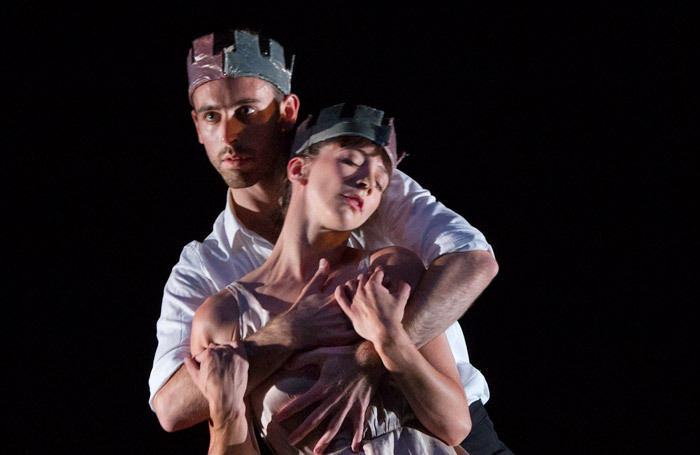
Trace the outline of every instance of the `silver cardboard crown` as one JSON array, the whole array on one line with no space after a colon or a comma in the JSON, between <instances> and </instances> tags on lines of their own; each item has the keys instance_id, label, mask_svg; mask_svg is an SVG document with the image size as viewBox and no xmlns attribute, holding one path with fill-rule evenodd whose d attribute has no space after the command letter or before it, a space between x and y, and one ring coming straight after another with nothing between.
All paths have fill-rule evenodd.
<instances>
[{"instance_id":1,"label":"silver cardboard crown","mask_svg":"<svg viewBox=\"0 0 700 455\"><path fill-rule=\"evenodd\" d=\"M294 56L291 57L289 67L286 64L283 47L277 42L269 39L269 53L264 54L261 52L259 36L245 31L238 30L234 31L234 43L214 55L215 36L214 32L194 40L188 55L187 67L189 86L188 93L191 102L194 89L207 82L228 77L255 77L271 83L286 95L291 94L291 80L293 68Z\"/></svg>"},{"instance_id":2,"label":"silver cardboard crown","mask_svg":"<svg viewBox=\"0 0 700 455\"><path fill-rule=\"evenodd\" d=\"M340 104L322 109L316 120L311 115L298 126L292 147L292 154L296 155L316 143L329 139L342 136L359 136L364 137L384 148L391 161L392 168L396 167L401 158L397 155L395 130L392 118L384 120L384 112L365 105L357 105L352 117L342 117L344 104Z\"/></svg>"}]
</instances>

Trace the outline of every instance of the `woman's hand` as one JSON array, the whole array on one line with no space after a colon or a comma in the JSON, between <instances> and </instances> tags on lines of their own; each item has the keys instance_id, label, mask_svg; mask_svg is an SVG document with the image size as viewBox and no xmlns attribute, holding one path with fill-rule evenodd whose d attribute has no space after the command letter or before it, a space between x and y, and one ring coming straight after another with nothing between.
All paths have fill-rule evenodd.
<instances>
[{"instance_id":1,"label":"woman's hand","mask_svg":"<svg viewBox=\"0 0 700 455\"><path fill-rule=\"evenodd\" d=\"M185 358L185 365L195 384L206 398L209 404L210 418L210 430L212 434L220 434L222 439L226 440L226 445L239 444L245 441L248 433L245 409L244 395L247 384L249 366L244 346L236 342L232 342L219 345L213 343L206 349L192 358Z\"/></svg>"},{"instance_id":2,"label":"woman's hand","mask_svg":"<svg viewBox=\"0 0 700 455\"><path fill-rule=\"evenodd\" d=\"M384 284L384 270L378 266L374 271L359 275L357 279L349 281L343 286L338 286L335 291L335 296L339 305L351 321L356 332L365 339L369 340L376 346L392 338L397 331L403 331L402 322L405 307L409 297L411 289L409 285L403 282L399 283L394 293Z\"/></svg>"}]
</instances>

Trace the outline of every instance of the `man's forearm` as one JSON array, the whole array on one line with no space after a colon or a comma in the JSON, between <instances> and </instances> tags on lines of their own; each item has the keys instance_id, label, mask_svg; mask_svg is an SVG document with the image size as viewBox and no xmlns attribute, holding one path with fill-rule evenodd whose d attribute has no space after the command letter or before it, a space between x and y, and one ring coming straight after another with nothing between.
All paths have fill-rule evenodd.
<instances>
[{"instance_id":1,"label":"man's forearm","mask_svg":"<svg viewBox=\"0 0 700 455\"><path fill-rule=\"evenodd\" d=\"M412 341L419 347L421 347L444 331L462 316L498 273L498 264L488 251L474 250L466 252L448 253L434 260L423 275L406 308L403 320L403 324Z\"/></svg>"},{"instance_id":2,"label":"man's forearm","mask_svg":"<svg viewBox=\"0 0 700 455\"><path fill-rule=\"evenodd\" d=\"M193 382L184 365L179 368L156 394L154 398L154 408L161 425L165 430L171 432L184 429L209 419L209 406L207 401ZM284 322L283 318L275 318L264 327L244 340L244 344L249 362L247 394L275 372L295 350L294 339L290 336L288 328L282 326Z\"/></svg>"},{"instance_id":3,"label":"man's forearm","mask_svg":"<svg viewBox=\"0 0 700 455\"><path fill-rule=\"evenodd\" d=\"M249 362L248 381L246 394L253 390L281 367L284 362L299 348L282 316L278 316L266 324L263 328L247 337L243 342L247 353Z\"/></svg>"},{"instance_id":4,"label":"man's forearm","mask_svg":"<svg viewBox=\"0 0 700 455\"><path fill-rule=\"evenodd\" d=\"M195 425L209 418L209 409L208 402L193 382L186 368L182 365L170 378L156 394L154 398L154 410L163 429L169 432L178 431Z\"/></svg>"}]
</instances>

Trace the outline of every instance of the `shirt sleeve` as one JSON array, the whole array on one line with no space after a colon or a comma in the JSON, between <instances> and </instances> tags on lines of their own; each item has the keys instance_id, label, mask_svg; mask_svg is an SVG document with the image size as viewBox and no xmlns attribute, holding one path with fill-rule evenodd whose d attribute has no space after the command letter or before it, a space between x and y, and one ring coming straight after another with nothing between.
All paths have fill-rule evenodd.
<instances>
[{"instance_id":1,"label":"shirt sleeve","mask_svg":"<svg viewBox=\"0 0 700 455\"><path fill-rule=\"evenodd\" d=\"M493 250L482 233L467 222L464 218L437 201L433 195L400 170L395 170L390 185L380 206L375 222L381 225L381 230L391 243L412 250L427 264L446 253L476 250L486 250L493 254Z\"/></svg>"},{"instance_id":2,"label":"shirt sleeve","mask_svg":"<svg viewBox=\"0 0 700 455\"><path fill-rule=\"evenodd\" d=\"M216 290L203 265L200 252L201 244L195 241L187 245L183 250L178 263L174 266L165 286L160 316L156 324L158 345L156 351L153 365L149 379L149 387L150 391L149 404L153 410L153 398L156 393L184 362L184 358L190 355L190 338L192 322L195 310L203 303L206 298L214 294Z\"/></svg>"}]
</instances>

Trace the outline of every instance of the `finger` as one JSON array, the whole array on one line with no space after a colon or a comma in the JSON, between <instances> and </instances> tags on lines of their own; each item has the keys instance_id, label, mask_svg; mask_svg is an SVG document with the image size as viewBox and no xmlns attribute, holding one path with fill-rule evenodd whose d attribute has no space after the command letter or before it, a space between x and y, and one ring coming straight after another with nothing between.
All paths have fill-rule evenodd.
<instances>
[{"instance_id":1,"label":"finger","mask_svg":"<svg viewBox=\"0 0 700 455\"><path fill-rule=\"evenodd\" d=\"M326 358L328 353L328 349L324 347L315 349L298 354L285 363L285 369L294 370L310 365L321 365Z\"/></svg>"},{"instance_id":2,"label":"finger","mask_svg":"<svg viewBox=\"0 0 700 455\"><path fill-rule=\"evenodd\" d=\"M319 262L319 267L318 269L310 281L304 288L301 294L304 295L309 295L317 293L321 291L326 280L330 272L329 267L328 261L323 258Z\"/></svg>"},{"instance_id":3,"label":"finger","mask_svg":"<svg viewBox=\"0 0 700 455\"><path fill-rule=\"evenodd\" d=\"M314 449L314 454L322 454L327 447L338 432L348 412L348 408L344 408L341 412L332 417L324 433L318 441Z\"/></svg>"},{"instance_id":4,"label":"finger","mask_svg":"<svg viewBox=\"0 0 700 455\"><path fill-rule=\"evenodd\" d=\"M393 283L391 279L391 276L385 273L384 278L382 281L382 285L386 288L388 289L392 289Z\"/></svg>"},{"instance_id":5,"label":"finger","mask_svg":"<svg viewBox=\"0 0 700 455\"><path fill-rule=\"evenodd\" d=\"M342 290L347 300L352 301L354 298L355 294L357 290L357 280L352 280L347 282L342 286Z\"/></svg>"},{"instance_id":6,"label":"finger","mask_svg":"<svg viewBox=\"0 0 700 455\"><path fill-rule=\"evenodd\" d=\"M367 281L367 275L365 274L359 274L357 280L357 289L363 289Z\"/></svg>"},{"instance_id":7,"label":"finger","mask_svg":"<svg viewBox=\"0 0 700 455\"><path fill-rule=\"evenodd\" d=\"M402 301L407 301L410 295L411 289L411 288L409 284L404 282L401 282L399 286L398 295Z\"/></svg>"},{"instance_id":8,"label":"finger","mask_svg":"<svg viewBox=\"0 0 700 455\"><path fill-rule=\"evenodd\" d=\"M335 290L334 295L338 304L345 314L349 316L351 311L351 304L348 300L343 287L337 286Z\"/></svg>"},{"instance_id":9,"label":"finger","mask_svg":"<svg viewBox=\"0 0 700 455\"><path fill-rule=\"evenodd\" d=\"M191 356L196 361L201 363L200 358L203 357L203 352L204 354L207 350L207 348L204 348L197 353L197 354Z\"/></svg>"},{"instance_id":10,"label":"finger","mask_svg":"<svg viewBox=\"0 0 700 455\"><path fill-rule=\"evenodd\" d=\"M199 364L193 359L189 357L185 357L187 358L184 358L184 362L185 366L193 381L194 382L196 382L200 368Z\"/></svg>"},{"instance_id":11,"label":"finger","mask_svg":"<svg viewBox=\"0 0 700 455\"><path fill-rule=\"evenodd\" d=\"M346 281L345 286L347 288L354 292L357 288L358 283L358 279L356 278L357 279L353 279Z\"/></svg>"},{"instance_id":12,"label":"finger","mask_svg":"<svg viewBox=\"0 0 700 455\"><path fill-rule=\"evenodd\" d=\"M247 356L247 352L244 345L242 341L238 340L227 342L223 345L230 347L235 355L244 359L247 361L248 360Z\"/></svg>"},{"instance_id":13,"label":"finger","mask_svg":"<svg viewBox=\"0 0 700 455\"><path fill-rule=\"evenodd\" d=\"M296 397L278 411L276 415L278 420L283 420L296 413L302 410L321 399L323 396L316 385L306 392Z\"/></svg>"},{"instance_id":14,"label":"finger","mask_svg":"<svg viewBox=\"0 0 700 455\"><path fill-rule=\"evenodd\" d=\"M370 278L370 281L376 286L381 286L384 278L384 272L383 268L379 267L377 267Z\"/></svg>"},{"instance_id":15,"label":"finger","mask_svg":"<svg viewBox=\"0 0 700 455\"><path fill-rule=\"evenodd\" d=\"M351 445L351 450L354 452L359 452L361 448L362 439L364 434L364 418L365 412L356 412L353 416L353 426L354 430L353 437Z\"/></svg>"},{"instance_id":16,"label":"finger","mask_svg":"<svg viewBox=\"0 0 700 455\"><path fill-rule=\"evenodd\" d=\"M209 348L205 348L192 358L199 363L203 363L206 359L210 359L212 354L211 355L211 351Z\"/></svg>"},{"instance_id":17,"label":"finger","mask_svg":"<svg viewBox=\"0 0 700 455\"><path fill-rule=\"evenodd\" d=\"M319 425L331 410L337 401L337 398L330 398L324 402L311 413L288 437L288 441L291 445L295 445L305 437Z\"/></svg>"}]
</instances>

